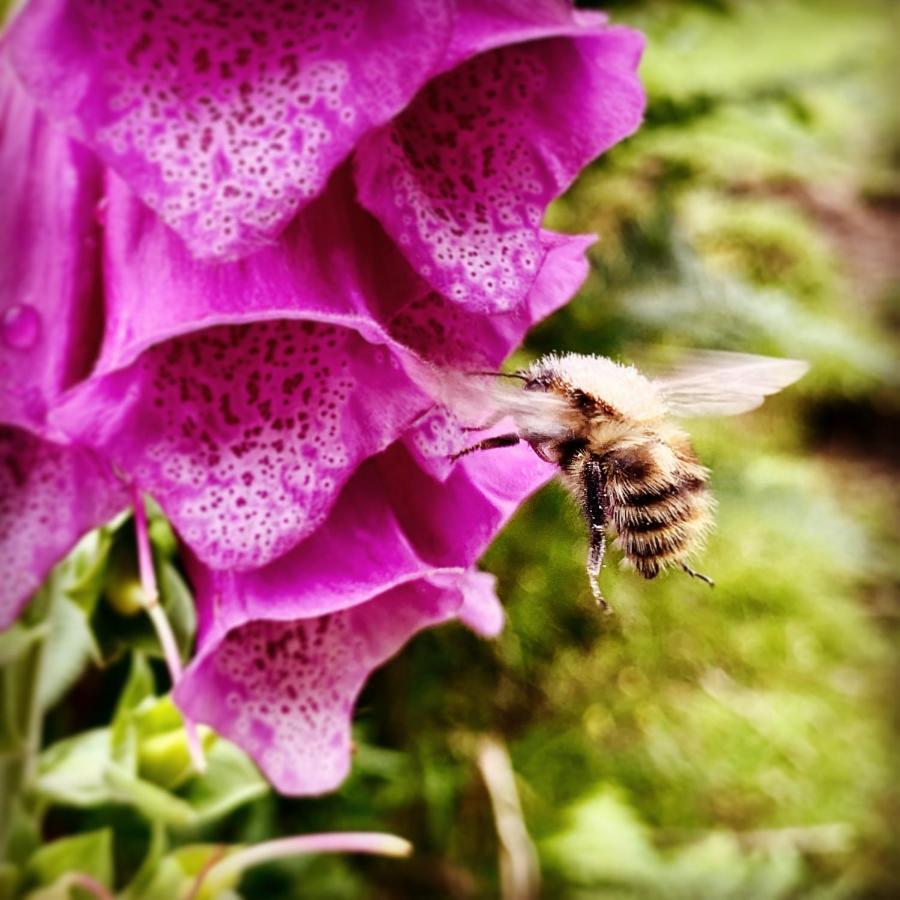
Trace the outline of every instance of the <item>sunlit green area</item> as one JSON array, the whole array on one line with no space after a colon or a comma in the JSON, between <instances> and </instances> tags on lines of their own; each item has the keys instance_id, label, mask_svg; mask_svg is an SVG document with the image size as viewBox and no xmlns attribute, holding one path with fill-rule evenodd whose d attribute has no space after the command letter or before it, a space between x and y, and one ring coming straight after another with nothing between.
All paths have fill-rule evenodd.
<instances>
[{"instance_id":1,"label":"sunlit green area","mask_svg":"<svg viewBox=\"0 0 900 900\"><path fill-rule=\"evenodd\" d=\"M312 801L273 796L241 753L220 740L210 744L211 772L192 777L177 713L158 693L167 687L151 628L129 605L130 530L116 523L87 541L35 601L24 622L0 642L0 661L7 663L1 712L12 735L25 734L30 649L43 604L53 604L51 647L42 703L50 709L36 780L38 796L5 809L7 854L26 868L0 867L0 896L50 886L75 865L105 884L128 885L129 900L173 898L227 844L315 831L382 830L406 836L417 848L410 861L312 856L251 870L234 889L247 898L472 898L534 896L580 900L758 900L884 898L900 896L900 772L896 763L898 635L897 337L900 125L890 63L898 36L896 4L871 0L712 0L604 3L616 20L642 27L649 39L642 74L651 99L643 131L593 166L550 213L549 227L602 235L591 252L592 274L576 300L534 331L513 366L555 348L649 361L681 347L707 347L809 359L813 369L801 383L746 417L690 422L699 455L712 470L719 524L696 566L716 579L715 590L679 574L647 582L617 567L613 550L602 578L614 615L599 613L584 577L585 528L563 489L553 483L526 504L483 561L497 576L509 619L501 639L487 643L456 624L424 633L372 679L358 706L354 774L337 794ZM172 534L159 517L152 522L165 604L186 647L195 625ZM508 754L520 809L494 810L503 786L485 763L487 747ZM511 893L510 866L526 870L524 893ZM5 757L7 784L22 779L13 756ZM43 814L45 846L32 827L36 806Z\"/></svg>"}]
</instances>

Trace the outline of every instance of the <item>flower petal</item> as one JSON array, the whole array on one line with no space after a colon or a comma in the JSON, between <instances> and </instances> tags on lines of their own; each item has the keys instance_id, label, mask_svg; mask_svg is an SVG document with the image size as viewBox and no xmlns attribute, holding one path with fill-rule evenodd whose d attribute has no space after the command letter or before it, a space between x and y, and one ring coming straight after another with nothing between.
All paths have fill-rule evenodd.
<instances>
[{"instance_id":1,"label":"flower petal","mask_svg":"<svg viewBox=\"0 0 900 900\"><path fill-rule=\"evenodd\" d=\"M92 455L80 449L53 444L19 428L0 425L0 571L3 575L0 591L0 629L8 627L31 595L40 585L54 564L68 552L85 532L105 522L128 505L128 498L122 488Z\"/></svg>"},{"instance_id":2,"label":"flower petal","mask_svg":"<svg viewBox=\"0 0 900 900\"><path fill-rule=\"evenodd\" d=\"M463 602L451 578L435 577L398 587L360 606L307 619L288 621L255 620L229 632L216 651L191 666L174 693L178 703L193 719L206 722L252 755L276 788L285 794L318 794L335 789L348 774L350 763L350 722L353 704L370 672L397 652L410 637L423 628L449 619Z\"/></svg>"},{"instance_id":3,"label":"flower petal","mask_svg":"<svg viewBox=\"0 0 900 900\"><path fill-rule=\"evenodd\" d=\"M525 446L469 457L457 463L452 477L441 482L429 476L399 442L361 466L341 492L325 523L304 541L267 565L241 572L210 570L201 559L191 558L190 570L200 601L200 656L228 630L256 618L285 619L316 616L360 604L394 587L438 572L461 571L473 565L521 502L554 474L554 468L543 462Z\"/></svg>"},{"instance_id":4,"label":"flower petal","mask_svg":"<svg viewBox=\"0 0 900 900\"><path fill-rule=\"evenodd\" d=\"M101 168L86 149L50 127L12 71L5 50L0 50L0 170L3 174L3 187L0 191L0 420L34 430L43 428L47 406L65 388L87 372L99 343L102 315L99 287L98 225L95 214L101 186Z\"/></svg>"},{"instance_id":5,"label":"flower petal","mask_svg":"<svg viewBox=\"0 0 900 900\"><path fill-rule=\"evenodd\" d=\"M433 566L471 566L483 553L492 539L516 510L524 499L554 476L557 468L539 459L526 444L473 454L458 461L449 477L442 482L417 465L404 446L397 443L374 460L388 496L404 531L419 556Z\"/></svg>"},{"instance_id":6,"label":"flower petal","mask_svg":"<svg viewBox=\"0 0 900 900\"><path fill-rule=\"evenodd\" d=\"M106 312L104 342L97 370L105 374L130 365L141 352L162 341L213 325L243 323L283 317L298 317L352 327L372 342L390 342L380 322L390 317L396 307L423 293L424 286L375 219L357 205L349 166L342 166L333 176L326 191L298 215L277 243L243 260L225 264L194 260L177 237L137 197L121 179L111 174L106 184L104 277Z\"/></svg>"},{"instance_id":7,"label":"flower petal","mask_svg":"<svg viewBox=\"0 0 900 900\"><path fill-rule=\"evenodd\" d=\"M548 26L542 39L497 48L480 54L430 82L394 121L363 139L355 157L361 202L376 214L419 272L439 292L464 305L497 311L516 308L526 295L539 270L543 255L539 229L546 205L566 187L586 163L632 132L641 120L645 98L634 71L642 43L641 35L626 28L602 26L595 18L573 17L568 27Z\"/></svg>"},{"instance_id":8,"label":"flower petal","mask_svg":"<svg viewBox=\"0 0 900 900\"><path fill-rule=\"evenodd\" d=\"M502 630L505 618L503 608L496 593L496 577L487 573L473 570L460 577L459 585L463 595L463 603L456 617L468 627L483 637L488 638L497 637Z\"/></svg>"},{"instance_id":9,"label":"flower petal","mask_svg":"<svg viewBox=\"0 0 900 900\"><path fill-rule=\"evenodd\" d=\"M200 627L199 656L229 630L259 618L286 620L319 616L364 603L384 592L443 569L421 559L404 531L375 461L364 463L342 491L325 524L289 552L265 566L240 573L210 570L199 559L191 559L188 566L199 600Z\"/></svg>"},{"instance_id":10,"label":"flower petal","mask_svg":"<svg viewBox=\"0 0 900 900\"><path fill-rule=\"evenodd\" d=\"M146 351L128 368L91 380L73 390L53 419L71 437L96 449L156 499L191 548L212 567L245 569L266 564L312 532L325 518L340 489L361 461L389 444L427 404L427 397L413 384L387 349L366 342L356 331L324 323L279 319L245 324L216 326L167 341Z\"/></svg>"},{"instance_id":11,"label":"flower petal","mask_svg":"<svg viewBox=\"0 0 900 900\"><path fill-rule=\"evenodd\" d=\"M329 174L367 130L390 119L431 75L445 55L451 24L448 3L419 0L258 0L254 3L177 0L108 3L97 0L32 0L10 31L15 63L26 84L53 117L64 122L126 180L182 236L198 257L236 258L272 241L302 205L322 190Z\"/></svg>"},{"instance_id":12,"label":"flower petal","mask_svg":"<svg viewBox=\"0 0 900 900\"><path fill-rule=\"evenodd\" d=\"M353 704L370 671L391 656L418 630L456 616L482 634L496 635L503 622L490 575L467 570L521 500L553 472L526 448L512 449L504 459L472 459L458 465L455 475L442 484L421 471L402 447L397 445L363 465L342 493L327 522L305 542L263 569L237 573L211 571L195 560L190 569L200 611L198 652L175 691L176 700L191 718L208 723L252 754L279 790L288 793L318 793L335 788L348 771L350 722Z\"/></svg>"},{"instance_id":13,"label":"flower petal","mask_svg":"<svg viewBox=\"0 0 900 900\"><path fill-rule=\"evenodd\" d=\"M416 297L393 314L388 321L387 328L393 337L425 359L442 366L464 369L475 369L498 366L509 353L518 346L529 328L570 300L587 276L590 267L584 251L596 240L594 235L565 235L543 230L540 235L543 262L537 277L522 306L514 310L490 313L460 306L433 290Z\"/></svg>"}]
</instances>

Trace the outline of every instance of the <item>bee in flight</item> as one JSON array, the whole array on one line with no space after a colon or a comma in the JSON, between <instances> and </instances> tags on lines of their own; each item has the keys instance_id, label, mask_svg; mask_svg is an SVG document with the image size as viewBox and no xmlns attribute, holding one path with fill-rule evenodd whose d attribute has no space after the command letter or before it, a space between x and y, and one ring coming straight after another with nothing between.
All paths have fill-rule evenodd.
<instances>
[{"instance_id":1,"label":"bee in flight","mask_svg":"<svg viewBox=\"0 0 900 900\"><path fill-rule=\"evenodd\" d=\"M471 431L491 427L503 418L511 417L515 430L486 438L454 454L454 459L470 453L527 442L541 458L558 466L564 483L580 505L589 528L588 576L595 600L607 610L598 581L604 558L607 531L613 532L626 564L648 579L674 566L712 585L710 578L691 569L687 561L699 548L712 523L714 500L709 488L709 472L696 458L688 435L673 419L684 416L739 414L759 406L765 398L799 379L808 369L806 362L710 351L694 351L675 369L660 378L648 378L635 368L598 356L570 354L544 356L526 369L515 373L477 373L485 377L455 378L443 391L445 401L461 418L487 403L492 411L490 420ZM497 380L493 375L513 380L519 387Z\"/></svg>"}]
</instances>

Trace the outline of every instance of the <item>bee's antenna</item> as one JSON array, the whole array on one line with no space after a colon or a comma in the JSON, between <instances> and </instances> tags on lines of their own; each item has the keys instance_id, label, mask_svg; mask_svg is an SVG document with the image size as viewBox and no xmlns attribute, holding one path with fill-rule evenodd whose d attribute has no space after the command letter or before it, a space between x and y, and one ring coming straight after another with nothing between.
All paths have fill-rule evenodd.
<instances>
[{"instance_id":1,"label":"bee's antenna","mask_svg":"<svg viewBox=\"0 0 900 900\"><path fill-rule=\"evenodd\" d=\"M711 587L715 587L715 582L711 578L692 569L682 562L681 567L687 574L704 582Z\"/></svg>"},{"instance_id":2,"label":"bee's antenna","mask_svg":"<svg viewBox=\"0 0 900 900\"><path fill-rule=\"evenodd\" d=\"M519 372L486 371L475 371L467 373L474 376L502 377L518 379L524 381L528 381L527 376Z\"/></svg>"}]
</instances>

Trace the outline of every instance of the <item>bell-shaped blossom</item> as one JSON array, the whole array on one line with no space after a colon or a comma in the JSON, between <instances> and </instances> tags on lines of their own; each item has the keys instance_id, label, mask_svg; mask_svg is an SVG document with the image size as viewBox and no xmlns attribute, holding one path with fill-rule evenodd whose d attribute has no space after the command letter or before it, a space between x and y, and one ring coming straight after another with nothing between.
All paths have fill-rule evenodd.
<instances>
[{"instance_id":1,"label":"bell-shaped blossom","mask_svg":"<svg viewBox=\"0 0 900 900\"><path fill-rule=\"evenodd\" d=\"M539 270L543 254L540 225L549 202L568 186L585 164L637 128L643 110L643 96L634 74L642 47L642 37L627 29L606 27L601 16L559 15L562 3L536 4L551 14L544 28L531 28L526 42L505 43L466 59L450 71L431 81L399 116L364 139L356 154L360 200L378 216L418 270L438 291L464 305L494 310L514 309L527 294ZM470 37L484 41L487 35L476 33Z\"/></svg>"},{"instance_id":2,"label":"bell-shaped blossom","mask_svg":"<svg viewBox=\"0 0 900 900\"><path fill-rule=\"evenodd\" d=\"M350 722L354 702L371 670L384 662L420 629L457 617L483 635L494 636L502 626L502 612L493 590L493 578L470 567L523 498L552 475L552 468L524 448L511 450L502 458L472 457L459 464L443 484L421 470L401 445L395 445L357 470L326 522L309 540L268 566L245 573L216 572L195 561L191 569L200 608L201 628L197 654L178 686L175 699L191 718L210 724L251 753L274 785L284 793L309 794L333 790L346 776L350 763Z\"/></svg>"},{"instance_id":3,"label":"bell-shaped blossom","mask_svg":"<svg viewBox=\"0 0 900 900\"><path fill-rule=\"evenodd\" d=\"M521 303L541 266L540 225L544 210L586 163L638 127L644 98L635 74L643 38L628 29L608 26L603 15L575 11L567 0L520 4L505 0L453 3L448 0L320 0L211 3L207 0L105 3L98 0L32 0L13 28L11 43L17 70L41 104L97 152L186 241L195 257L235 258L264 246L285 230L299 209L325 190L329 176L348 155L354 157L362 202L375 213L421 275L439 292L461 303L502 311Z\"/></svg>"}]
</instances>

